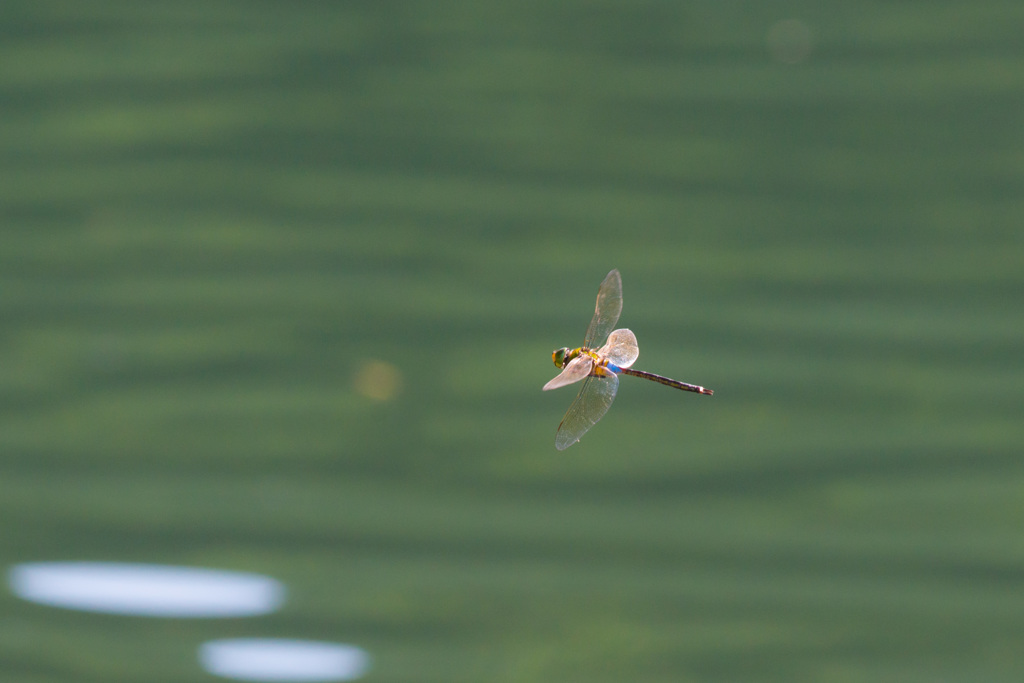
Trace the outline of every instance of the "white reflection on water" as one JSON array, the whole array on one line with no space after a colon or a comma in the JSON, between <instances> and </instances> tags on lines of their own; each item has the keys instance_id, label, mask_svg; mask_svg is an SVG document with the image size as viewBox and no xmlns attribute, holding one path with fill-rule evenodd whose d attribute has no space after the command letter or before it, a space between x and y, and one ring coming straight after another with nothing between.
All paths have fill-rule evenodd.
<instances>
[{"instance_id":1,"label":"white reflection on water","mask_svg":"<svg viewBox=\"0 0 1024 683\"><path fill-rule=\"evenodd\" d=\"M204 669L214 675L241 680L270 682L274 681L305 682L348 681L361 677L369 669L369 654L355 646L323 642L281 639L225 639L206 642L199 648L199 660Z\"/></svg>"},{"instance_id":2,"label":"white reflection on water","mask_svg":"<svg viewBox=\"0 0 1024 683\"><path fill-rule=\"evenodd\" d=\"M284 586L274 579L256 574L200 568L153 565L92 562L51 562L14 565L9 572L9 584L14 593L25 600L56 607L115 614L181 618L207 618L251 616L269 613L279 608L284 598Z\"/></svg>"}]
</instances>

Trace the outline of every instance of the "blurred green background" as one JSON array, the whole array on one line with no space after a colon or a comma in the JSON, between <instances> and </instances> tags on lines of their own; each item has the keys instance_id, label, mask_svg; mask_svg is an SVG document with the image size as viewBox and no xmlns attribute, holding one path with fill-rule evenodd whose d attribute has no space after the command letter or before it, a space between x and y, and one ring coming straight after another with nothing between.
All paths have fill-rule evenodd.
<instances>
[{"instance_id":1,"label":"blurred green background","mask_svg":"<svg viewBox=\"0 0 1024 683\"><path fill-rule=\"evenodd\" d=\"M335 640L364 647L375 661L366 681L781 681L1020 681L1024 675L1024 229L1024 4L999 0L971 2L486 2L94 2L11 0L0 8L0 559L156 562L264 572L290 588L283 611L257 619L159 621L59 611L0 594L0 672L5 681L204 681L194 649L207 638L255 636ZM624 276L624 325L640 338L638 367L714 388L709 399L626 378L610 413L571 450L555 452L554 432L575 391L543 392L553 347L580 344L600 281L612 267Z\"/></svg>"}]
</instances>

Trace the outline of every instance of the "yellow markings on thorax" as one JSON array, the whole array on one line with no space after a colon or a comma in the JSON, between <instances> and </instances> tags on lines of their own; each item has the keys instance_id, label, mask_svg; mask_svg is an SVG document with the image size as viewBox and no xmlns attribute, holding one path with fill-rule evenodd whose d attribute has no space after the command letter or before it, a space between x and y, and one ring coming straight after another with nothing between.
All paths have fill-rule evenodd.
<instances>
[{"instance_id":1,"label":"yellow markings on thorax","mask_svg":"<svg viewBox=\"0 0 1024 683\"><path fill-rule=\"evenodd\" d=\"M564 368L573 360L582 355L590 358L594 362L589 375L600 377L608 377L616 374L606 369L609 363L609 360L600 356L592 349L584 347L579 347L575 349L564 348L555 350L551 356L556 366Z\"/></svg>"},{"instance_id":2,"label":"yellow markings on thorax","mask_svg":"<svg viewBox=\"0 0 1024 683\"><path fill-rule=\"evenodd\" d=\"M586 348L580 348L581 354L584 354L588 356L595 362L590 374L599 377L606 377L613 376L615 373L608 371L606 368L609 363L608 358L601 358L594 350Z\"/></svg>"}]
</instances>

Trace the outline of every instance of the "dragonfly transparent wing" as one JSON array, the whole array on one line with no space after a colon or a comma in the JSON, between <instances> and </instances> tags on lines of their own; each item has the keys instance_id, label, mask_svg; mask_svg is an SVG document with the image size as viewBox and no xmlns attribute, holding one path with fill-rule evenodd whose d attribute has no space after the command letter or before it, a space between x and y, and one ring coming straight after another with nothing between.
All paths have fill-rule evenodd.
<instances>
[{"instance_id":1,"label":"dragonfly transparent wing","mask_svg":"<svg viewBox=\"0 0 1024 683\"><path fill-rule=\"evenodd\" d=\"M555 445L558 450L563 450L575 443L594 425L604 416L613 401L618 387L618 378L615 374L604 377L589 376L559 426L556 436Z\"/></svg>"},{"instance_id":2,"label":"dragonfly transparent wing","mask_svg":"<svg viewBox=\"0 0 1024 683\"><path fill-rule=\"evenodd\" d=\"M561 373L544 385L543 390L550 390L574 383L588 376L593 366L593 361L591 357L586 355L580 355L568 363Z\"/></svg>"},{"instance_id":3,"label":"dragonfly transparent wing","mask_svg":"<svg viewBox=\"0 0 1024 683\"><path fill-rule=\"evenodd\" d=\"M613 364L621 368L629 368L636 360L639 353L637 342L634 334L628 329L623 328L614 331L609 335L607 343L596 352L601 358L606 358Z\"/></svg>"},{"instance_id":4,"label":"dragonfly transparent wing","mask_svg":"<svg viewBox=\"0 0 1024 683\"><path fill-rule=\"evenodd\" d=\"M613 269L605 278L599 289L594 315L585 335L584 347L591 348L604 340L615 325L619 318L622 310L622 294L621 277L617 269Z\"/></svg>"}]
</instances>

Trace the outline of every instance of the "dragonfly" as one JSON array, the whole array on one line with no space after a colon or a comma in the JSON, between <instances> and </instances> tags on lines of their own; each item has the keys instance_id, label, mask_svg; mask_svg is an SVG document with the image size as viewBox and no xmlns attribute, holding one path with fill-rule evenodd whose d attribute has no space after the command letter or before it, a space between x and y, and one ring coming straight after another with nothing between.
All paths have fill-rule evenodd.
<instances>
[{"instance_id":1,"label":"dragonfly","mask_svg":"<svg viewBox=\"0 0 1024 683\"><path fill-rule=\"evenodd\" d=\"M558 427L555 442L557 450L564 450L575 443L604 416L614 399L618 388L618 375L622 374L650 380L673 388L712 396L713 391L704 387L683 382L632 368L639 354L636 338L633 332L624 328L611 331L619 319L622 309L622 295L621 274L614 268L604 279L599 289L594 315L587 329L582 347L573 349L559 348L552 353L553 364L562 369L561 373L544 385L545 391L583 381L578 394ZM604 345L595 349L594 344L606 338Z\"/></svg>"}]
</instances>

